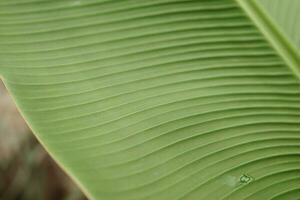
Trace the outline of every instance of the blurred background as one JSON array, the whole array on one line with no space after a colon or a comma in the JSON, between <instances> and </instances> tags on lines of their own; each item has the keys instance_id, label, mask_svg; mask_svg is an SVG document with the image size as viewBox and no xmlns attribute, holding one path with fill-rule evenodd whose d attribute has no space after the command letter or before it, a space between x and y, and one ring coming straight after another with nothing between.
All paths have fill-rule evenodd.
<instances>
[{"instance_id":1,"label":"blurred background","mask_svg":"<svg viewBox=\"0 0 300 200\"><path fill-rule=\"evenodd\" d=\"M80 191L70 179L57 165L49 156L37 141L20 115L14 104L14 103L8 94L3 84L0 79L0 200L86 200L85 196Z\"/></svg>"}]
</instances>

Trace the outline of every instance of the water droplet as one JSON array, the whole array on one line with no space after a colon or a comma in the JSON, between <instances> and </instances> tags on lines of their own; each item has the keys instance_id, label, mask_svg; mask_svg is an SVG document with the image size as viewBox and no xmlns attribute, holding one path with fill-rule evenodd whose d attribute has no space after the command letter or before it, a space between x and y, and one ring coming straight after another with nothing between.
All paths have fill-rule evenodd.
<instances>
[{"instance_id":1,"label":"water droplet","mask_svg":"<svg viewBox=\"0 0 300 200\"><path fill-rule=\"evenodd\" d=\"M251 183L250 182L254 179L252 177L246 174L244 174L240 177L240 181L239 179L240 183L245 184Z\"/></svg>"}]
</instances>

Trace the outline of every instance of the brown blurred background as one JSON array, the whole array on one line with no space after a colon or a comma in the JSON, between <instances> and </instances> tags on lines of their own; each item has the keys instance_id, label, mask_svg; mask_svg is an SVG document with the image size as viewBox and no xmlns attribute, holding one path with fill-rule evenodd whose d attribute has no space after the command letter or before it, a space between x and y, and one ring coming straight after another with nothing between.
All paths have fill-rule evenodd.
<instances>
[{"instance_id":1,"label":"brown blurred background","mask_svg":"<svg viewBox=\"0 0 300 200\"><path fill-rule=\"evenodd\" d=\"M0 79L0 200L87 200L82 193L49 156L37 141L20 115L14 104L14 103L8 94L3 84Z\"/></svg>"}]
</instances>

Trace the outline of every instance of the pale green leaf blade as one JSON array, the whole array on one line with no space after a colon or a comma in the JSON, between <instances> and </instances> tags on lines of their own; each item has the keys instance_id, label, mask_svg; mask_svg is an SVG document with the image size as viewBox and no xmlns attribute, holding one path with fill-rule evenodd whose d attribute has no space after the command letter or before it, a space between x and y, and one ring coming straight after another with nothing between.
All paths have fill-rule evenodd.
<instances>
[{"instance_id":1,"label":"pale green leaf blade","mask_svg":"<svg viewBox=\"0 0 300 200\"><path fill-rule=\"evenodd\" d=\"M284 0L286 1L278 0L258 0L258 1L262 6L262 7L266 12L273 20L273 23L276 24L279 30L280 31L284 33L291 43L293 45L298 48L298 51L300 51L300 35L299 37L300 29L300 1L296 0Z\"/></svg>"},{"instance_id":2,"label":"pale green leaf blade","mask_svg":"<svg viewBox=\"0 0 300 200\"><path fill-rule=\"evenodd\" d=\"M8 88L26 119L39 139L51 154L84 190L92 199L117 200L195 200L207 200L222 199L230 200L253 199L258 200L275 198L289 200L299 194L300 184L300 144L299 140L300 120L300 84L293 71L297 62L290 62L270 41L249 15L249 10L240 7L240 3L232 0L125 0L121 1L101 0L65 0L61 1L1 0L0 5L0 71ZM277 40L276 44L285 45Z\"/></svg>"},{"instance_id":3,"label":"pale green leaf blade","mask_svg":"<svg viewBox=\"0 0 300 200\"><path fill-rule=\"evenodd\" d=\"M273 3L277 3L275 2L268 4L268 1L254 0L236 0L245 11L253 22L258 27L261 32L272 46L278 53L286 63L292 70L299 79L300 77L300 55L299 51L293 43L293 38L290 36L296 34L289 31L285 31L281 30L284 28L280 23L282 12L286 14L290 20L295 21L296 16L292 11L291 15L286 8L285 10L286 6L282 6L282 9L278 9L281 13L277 13L279 17L275 16L275 14L269 11L275 10L273 8ZM292 0L288 0L280 3L288 6Z\"/></svg>"}]
</instances>

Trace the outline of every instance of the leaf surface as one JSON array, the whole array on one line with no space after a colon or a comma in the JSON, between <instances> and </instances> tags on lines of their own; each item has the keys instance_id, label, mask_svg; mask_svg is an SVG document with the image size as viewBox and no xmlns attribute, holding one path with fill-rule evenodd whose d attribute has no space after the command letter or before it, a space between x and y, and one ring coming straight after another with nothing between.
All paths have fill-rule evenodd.
<instances>
[{"instance_id":1,"label":"leaf surface","mask_svg":"<svg viewBox=\"0 0 300 200\"><path fill-rule=\"evenodd\" d=\"M220 199L227 200L296 199L300 189L300 105L299 62L299 29L285 23L287 18L292 19L297 23L297 10L289 12L293 6L282 6L292 2L299 7L298 0L273 1L278 5L273 8L271 1L219 0L127 0L118 1L106 0L63 0L59 1L43 0L0 0L0 71L8 88L25 118L42 144L79 185L91 199L118 200L211 200Z\"/></svg>"}]
</instances>

